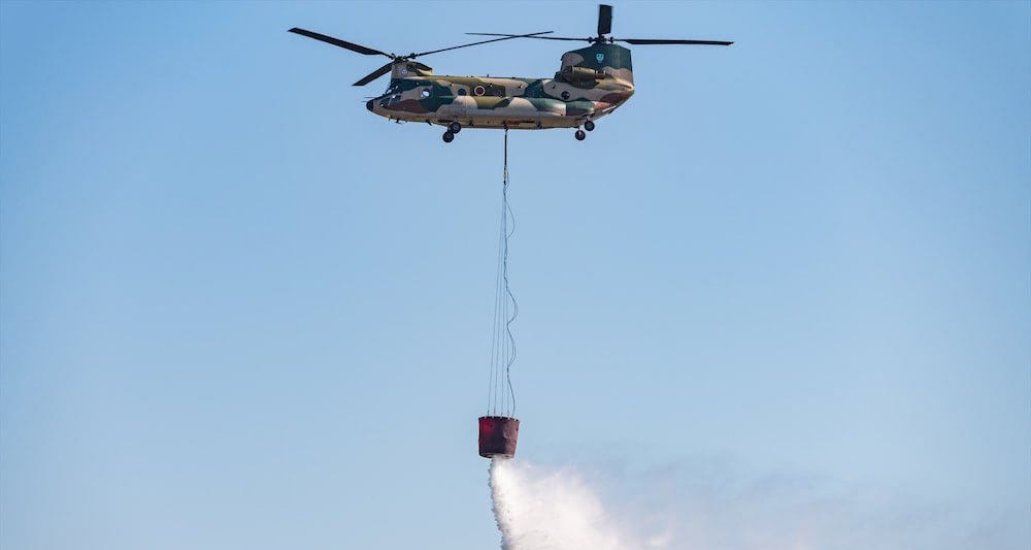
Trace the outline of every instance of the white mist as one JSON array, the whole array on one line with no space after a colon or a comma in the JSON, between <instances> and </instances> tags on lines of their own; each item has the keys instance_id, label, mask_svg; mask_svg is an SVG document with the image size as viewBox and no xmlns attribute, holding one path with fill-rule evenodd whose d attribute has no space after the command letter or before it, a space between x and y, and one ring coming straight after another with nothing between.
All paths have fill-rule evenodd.
<instances>
[{"instance_id":1,"label":"white mist","mask_svg":"<svg viewBox=\"0 0 1031 550\"><path fill-rule=\"evenodd\" d=\"M917 500L898 491L865 487L850 487L807 476L776 474L754 477L726 465L715 467L701 463L667 467L613 480L618 490L605 492L605 504L576 469L538 466L522 461L494 458L490 468L490 485L495 517L501 534L503 550L868 550L966 550L972 548L990 548L994 550L1026 550L1031 534L1025 510L1003 507L988 509L956 503Z\"/></svg>"},{"instance_id":2,"label":"white mist","mask_svg":"<svg viewBox=\"0 0 1031 550\"><path fill-rule=\"evenodd\" d=\"M609 516L599 499L577 475L570 471L543 471L525 463L497 457L491 460L490 483L495 517L502 536L502 550L626 550L641 548L641 544L633 544L617 530L616 522Z\"/></svg>"}]
</instances>

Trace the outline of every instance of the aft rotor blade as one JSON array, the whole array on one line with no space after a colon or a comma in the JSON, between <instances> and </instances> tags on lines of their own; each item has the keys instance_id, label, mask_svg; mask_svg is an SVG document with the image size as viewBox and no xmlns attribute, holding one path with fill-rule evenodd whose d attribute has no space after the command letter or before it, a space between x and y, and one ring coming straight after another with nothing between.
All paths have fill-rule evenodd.
<instances>
[{"instance_id":1,"label":"aft rotor blade","mask_svg":"<svg viewBox=\"0 0 1031 550\"><path fill-rule=\"evenodd\" d=\"M494 33L465 33L466 35L481 36L498 36L510 38L520 38L518 37L532 38L549 40L570 41L591 41L591 39L587 38L560 37L529 35L518 35ZM544 33L536 33L540 35Z\"/></svg>"},{"instance_id":2,"label":"aft rotor blade","mask_svg":"<svg viewBox=\"0 0 1031 550\"><path fill-rule=\"evenodd\" d=\"M454 50L484 44L516 38L545 38L539 35L552 33L554 31L545 31L535 33L519 35L488 35L491 36L503 36L503 38L498 38L470 43L441 49L407 55L409 59L447 51Z\"/></svg>"},{"instance_id":3,"label":"aft rotor blade","mask_svg":"<svg viewBox=\"0 0 1031 550\"><path fill-rule=\"evenodd\" d=\"M326 35L295 27L287 31L311 38L355 52L366 55L382 55L394 60L395 56L384 52L339 39Z\"/></svg>"},{"instance_id":4,"label":"aft rotor blade","mask_svg":"<svg viewBox=\"0 0 1031 550\"><path fill-rule=\"evenodd\" d=\"M354 83L353 86L363 86L377 79L390 71L394 63L395 62L391 61Z\"/></svg>"},{"instance_id":5,"label":"aft rotor blade","mask_svg":"<svg viewBox=\"0 0 1031 550\"><path fill-rule=\"evenodd\" d=\"M598 36L602 36L611 32L611 28L613 9L611 5L601 4L600 3L599 7L598 28L597 26Z\"/></svg>"},{"instance_id":6,"label":"aft rotor blade","mask_svg":"<svg viewBox=\"0 0 1031 550\"><path fill-rule=\"evenodd\" d=\"M634 45L669 45L673 44L690 45L705 45L728 46L735 42L729 41L692 40L682 40L674 39L670 40L664 39L612 39L615 41L628 43Z\"/></svg>"}]
</instances>

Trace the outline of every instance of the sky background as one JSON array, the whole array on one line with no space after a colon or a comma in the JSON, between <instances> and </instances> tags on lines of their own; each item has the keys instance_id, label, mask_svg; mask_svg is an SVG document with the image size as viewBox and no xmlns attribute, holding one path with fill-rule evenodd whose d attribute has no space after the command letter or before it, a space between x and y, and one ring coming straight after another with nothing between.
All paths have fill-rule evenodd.
<instances>
[{"instance_id":1,"label":"sky background","mask_svg":"<svg viewBox=\"0 0 1031 550\"><path fill-rule=\"evenodd\" d=\"M438 127L394 124L368 113L362 103L387 85L350 86L381 62L286 32L297 25L386 51L423 51L465 42L464 32L593 34L596 3L47 3L4 1L0 6L0 543L6 549L497 548L484 460L476 455L475 418L486 410L502 147L499 131L465 131L447 146ZM997 548L1026 549L1031 543L1031 8L1029 2L622 3L615 3L614 36L735 40L733 47L633 47L637 95L579 143L569 130L510 133L511 201L517 224L511 243L510 278L521 312L513 327L519 354L512 373L522 425L520 458L621 478L677 467L714 484L775 476L815 480L848 494L878 494L938 518L957 518L992 531ZM565 43L511 41L423 58L439 74L552 76Z\"/></svg>"}]
</instances>

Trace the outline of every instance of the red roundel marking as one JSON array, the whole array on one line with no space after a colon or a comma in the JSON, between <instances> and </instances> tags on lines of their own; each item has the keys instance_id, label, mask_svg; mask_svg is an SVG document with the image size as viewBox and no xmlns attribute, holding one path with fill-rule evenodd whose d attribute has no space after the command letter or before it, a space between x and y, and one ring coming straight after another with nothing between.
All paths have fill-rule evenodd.
<instances>
[{"instance_id":1,"label":"red roundel marking","mask_svg":"<svg viewBox=\"0 0 1031 550\"><path fill-rule=\"evenodd\" d=\"M479 85L475 87L473 91L474 95L478 96L482 96L485 92L485 88L482 86L480 86Z\"/></svg>"}]
</instances>

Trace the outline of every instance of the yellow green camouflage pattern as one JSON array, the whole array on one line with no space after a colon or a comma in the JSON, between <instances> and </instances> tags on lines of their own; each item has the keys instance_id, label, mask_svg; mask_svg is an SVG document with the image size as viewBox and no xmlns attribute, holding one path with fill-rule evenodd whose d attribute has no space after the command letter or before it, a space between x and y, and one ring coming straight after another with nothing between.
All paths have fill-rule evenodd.
<instances>
[{"instance_id":1,"label":"yellow green camouflage pattern","mask_svg":"<svg viewBox=\"0 0 1031 550\"><path fill-rule=\"evenodd\" d=\"M505 78L433 75L431 68L419 62L409 61L395 64L391 71L391 80L385 93L367 103L367 108L375 114L396 121L423 122L447 126L457 123L463 127L525 129L576 128L609 114L628 100L634 93L633 77L630 51L618 45L598 42L585 48L568 52L562 56L561 67L554 78Z\"/></svg>"}]
</instances>

